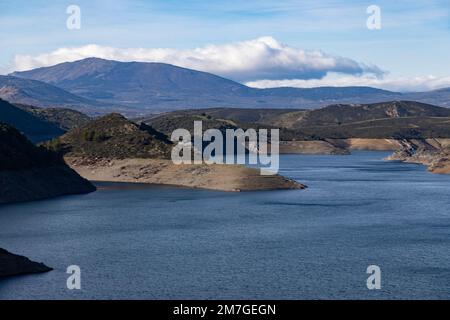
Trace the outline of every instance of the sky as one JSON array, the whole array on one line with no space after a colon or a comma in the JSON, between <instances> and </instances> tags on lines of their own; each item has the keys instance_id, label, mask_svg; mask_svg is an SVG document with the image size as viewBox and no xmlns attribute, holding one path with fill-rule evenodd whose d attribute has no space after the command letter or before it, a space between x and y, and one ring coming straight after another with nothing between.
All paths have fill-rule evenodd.
<instances>
[{"instance_id":1,"label":"sky","mask_svg":"<svg viewBox=\"0 0 450 320\"><path fill-rule=\"evenodd\" d=\"M51 1L0 0L0 75L19 70L25 70L93 56L123 61L163 62L213 73L256 87L294 86L299 87L365 85L396 91L419 91L450 87L450 0L398 0L394 1L378 0L363 1L349 0L239 0L193 0L127 0L93 0ZM67 7L74 4L80 8L80 29L69 29ZM367 8L375 4L380 10L380 29L369 29L366 24L372 13L367 13Z\"/></svg>"}]
</instances>

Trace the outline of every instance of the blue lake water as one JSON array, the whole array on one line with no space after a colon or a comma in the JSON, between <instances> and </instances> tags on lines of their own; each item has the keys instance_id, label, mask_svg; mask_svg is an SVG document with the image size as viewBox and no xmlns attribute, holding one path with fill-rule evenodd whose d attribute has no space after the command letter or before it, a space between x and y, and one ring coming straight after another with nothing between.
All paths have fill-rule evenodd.
<instances>
[{"instance_id":1,"label":"blue lake water","mask_svg":"<svg viewBox=\"0 0 450 320\"><path fill-rule=\"evenodd\" d=\"M429 174L423 166L381 160L389 153L377 152L358 152L350 156L324 156L286 155L281 157L281 173L309 185L308 190L232 193L153 186L136 186L100 183L102 189L91 194L0 207L0 247L45 263L56 269L50 273L12 278L0 281L0 299L292 299L450 299L450 176ZM72 292L66 288L66 267L77 264L81 268L82 290ZM370 265L381 266L382 290L368 290L366 286L366 268Z\"/></svg>"}]
</instances>

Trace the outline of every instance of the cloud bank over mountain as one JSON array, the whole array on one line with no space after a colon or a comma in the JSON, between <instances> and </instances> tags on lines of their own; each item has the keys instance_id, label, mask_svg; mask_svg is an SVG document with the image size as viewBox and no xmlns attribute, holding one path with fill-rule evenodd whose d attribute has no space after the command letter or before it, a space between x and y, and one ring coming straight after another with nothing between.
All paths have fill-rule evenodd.
<instances>
[{"instance_id":1,"label":"cloud bank over mountain","mask_svg":"<svg viewBox=\"0 0 450 320\"><path fill-rule=\"evenodd\" d=\"M294 87L299 88L308 88L330 86L344 87L347 86L366 86L393 91L404 92L427 91L450 87L450 76L446 77L437 77L432 75L415 77L404 77L388 74L378 77L370 74L354 75L346 75L331 73L320 79L294 79L272 80L263 80L251 81L244 83L248 86L256 88Z\"/></svg>"},{"instance_id":2,"label":"cloud bank over mountain","mask_svg":"<svg viewBox=\"0 0 450 320\"><path fill-rule=\"evenodd\" d=\"M71 62L90 57L94 57L125 62L133 61L144 62L159 62L171 64L187 68L208 72L240 82L252 87L261 88L288 87L306 88L324 86L369 86L382 89L405 92L414 91L424 91L450 87L450 76L437 77L432 75L409 77L393 75L375 65L368 65L350 58L328 54L322 51L306 50L284 44L269 36L251 40L218 45L209 45L192 49L150 48L119 48L92 44L79 47L63 47L50 52L37 55L16 55L14 61L14 71L22 71L42 67L52 66L64 62Z\"/></svg>"},{"instance_id":3,"label":"cloud bank over mountain","mask_svg":"<svg viewBox=\"0 0 450 320\"><path fill-rule=\"evenodd\" d=\"M92 44L80 47L74 47L60 48L54 51L35 56L29 55L15 55L15 71L29 70L38 67L50 66L63 62L74 61L90 57L95 57L120 61L161 62L212 73L235 80L243 82L247 81L266 80L299 79L305 80L325 78L328 73L337 73L347 75L364 75L369 74L375 77L381 77L384 73L380 68L363 64L349 58L331 55L320 51L314 51L297 48L281 43L271 37L262 37L252 40L220 45L209 45L193 49L143 48L129 48L125 49Z\"/></svg>"}]
</instances>

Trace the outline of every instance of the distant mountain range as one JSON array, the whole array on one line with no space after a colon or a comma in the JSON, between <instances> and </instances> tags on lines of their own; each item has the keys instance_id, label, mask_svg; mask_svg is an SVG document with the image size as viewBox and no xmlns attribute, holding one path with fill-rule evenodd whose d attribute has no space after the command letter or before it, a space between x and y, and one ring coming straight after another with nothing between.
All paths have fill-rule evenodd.
<instances>
[{"instance_id":1,"label":"distant mountain range","mask_svg":"<svg viewBox=\"0 0 450 320\"><path fill-rule=\"evenodd\" d=\"M41 81L10 76L4 76L0 75L0 98L10 102L46 108L71 108L94 115L104 114L110 112L112 108L117 111L125 111L127 110L116 104L104 104L100 102L76 95L58 87Z\"/></svg>"},{"instance_id":2,"label":"distant mountain range","mask_svg":"<svg viewBox=\"0 0 450 320\"><path fill-rule=\"evenodd\" d=\"M73 94L62 89L46 83L45 82L9 76L0 76L0 97L5 100L15 103L19 103L41 107L62 107L69 106L81 109L85 107L96 107L101 105L98 102L87 99Z\"/></svg>"},{"instance_id":3,"label":"distant mountain range","mask_svg":"<svg viewBox=\"0 0 450 320\"><path fill-rule=\"evenodd\" d=\"M102 114L115 111L130 115L135 115L182 109L223 107L258 108L285 108L308 109L334 104L372 103L399 100L412 100L446 107L450 107L450 88L427 92L411 93L401 93L367 87L336 87L256 89L212 74L161 63L122 62L93 58L88 58L79 61L62 63L54 66L35 69L29 71L15 72L8 76L0 76L0 97L13 102L33 104L39 106L61 106L70 107L91 114Z\"/></svg>"}]
</instances>

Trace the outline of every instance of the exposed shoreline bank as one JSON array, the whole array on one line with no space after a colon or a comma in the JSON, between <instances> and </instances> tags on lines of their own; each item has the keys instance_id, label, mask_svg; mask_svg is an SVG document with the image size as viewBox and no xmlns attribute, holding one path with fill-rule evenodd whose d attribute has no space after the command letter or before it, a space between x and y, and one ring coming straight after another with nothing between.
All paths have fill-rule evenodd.
<instances>
[{"instance_id":1,"label":"exposed shoreline bank","mask_svg":"<svg viewBox=\"0 0 450 320\"><path fill-rule=\"evenodd\" d=\"M231 192L294 189L303 189L307 186L279 175L271 176L261 176L259 170L237 165L175 165L170 160L156 159L106 159L88 160L91 158L66 156L65 159L69 166L84 178L91 181L104 182L118 182L173 186L225 191ZM405 142L397 139L378 139L352 138L350 139L332 139L317 141L298 141L280 142L280 154L313 154L346 155L354 151L390 151L394 153L385 160L396 160L426 165L432 173L450 174L450 161L441 157L438 151L440 146L450 143L448 139L433 139L436 153L419 152L420 157L405 153ZM419 140L416 144L430 143Z\"/></svg>"},{"instance_id":2,"label":"exposed shoreline bank","mask_svg":"<svg viewBox=\"0 0 450 320\"><path fill-rule=\"evenodd\" d=\"M250 168L240 165L208 165L204 164L196 165L174 165L171 160L148 159L106 159L91 161L78 157L66 157L65 159L69 166L86 179L92 181L140 183L154 184L216 190L232 192L274 190L305 189L306 186L291 179L279 175L267 176L260 175L259 169Z\"/></svg>"},{"instance_id":3,"label":"exposed shoreline bank","mask_svg":"<svg viewBox=\"0 0 450 320\"><path fill-rule=\"evenodd\" d=\"M378 151L395 151L401 148L403 146L395 139L379 139L357 138L349 138L347 139L334 139L312 140L308 141L304 140L292 141L280 141L280 154L318 154L341 155L347 155L351 153L351 151L357 150Z\"/></svg>"},{"instance_id":4,"label":"exposed shoreline bank","mask_svg":"<svg viewBox=\"0 0 450 320\"><path fill-rule=\"evenodd\" d=\"M431 173L440 174L450 174L450 139L416 139L406 140L407 139L401 141L402 147L385 160L396 161L425 165Z\"/></svg>"}]
</instances>

